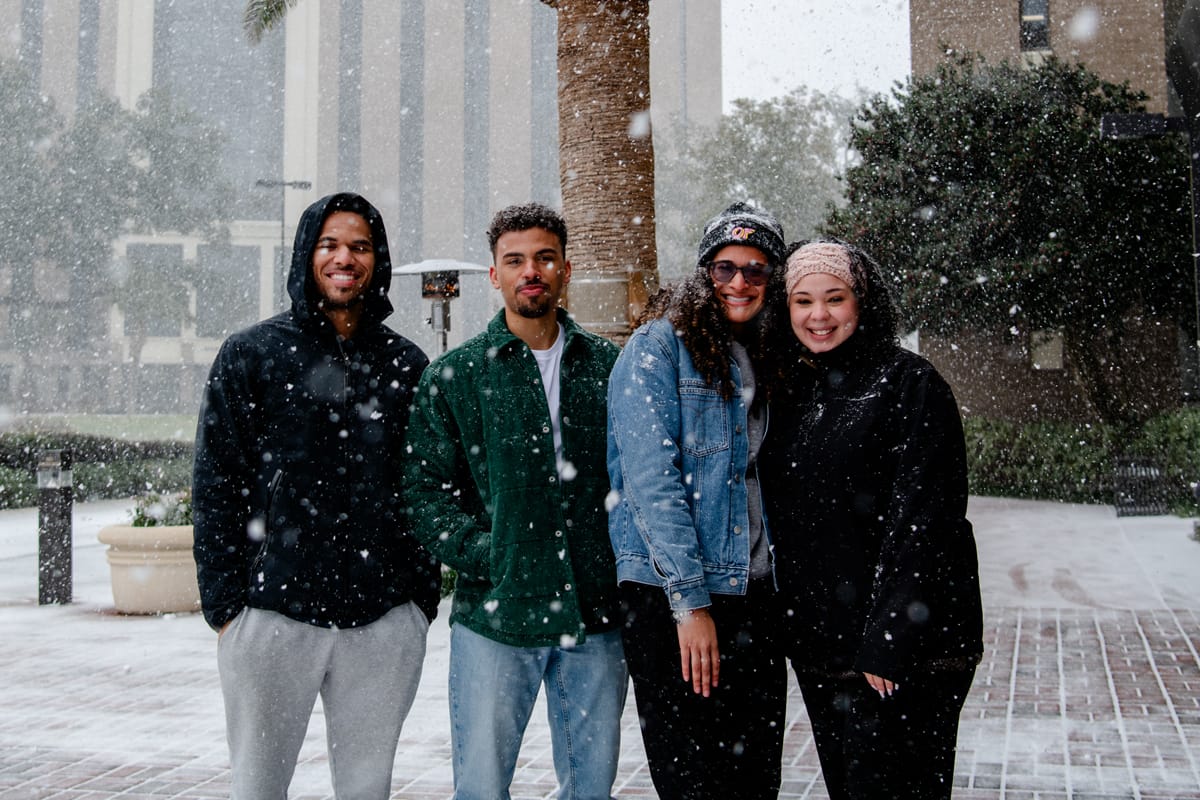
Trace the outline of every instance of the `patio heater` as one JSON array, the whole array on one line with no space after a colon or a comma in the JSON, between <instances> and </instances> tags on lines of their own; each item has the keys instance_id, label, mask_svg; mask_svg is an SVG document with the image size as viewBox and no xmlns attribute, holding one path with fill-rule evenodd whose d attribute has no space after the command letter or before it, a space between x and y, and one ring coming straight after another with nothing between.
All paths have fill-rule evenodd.
<instances>
[{"instance_id":1,"label":"patio heater","mask_svg":"<svg viewBox=\"0 0 1200 800\"><path fill-rule=\"evenodd\" d=\"M427 259L420 262L394 267L392 271L393 276L406 275L419 275L421 280L421 291L422 299L431 300L431 312L426 321L432 327L440 342L440 353L444 353L448 348L447 334L451 325L451 300L460 296L459 276L463 273L488 273L489 267L473 263L446 259Z\"/></svg>"}]
</instances>

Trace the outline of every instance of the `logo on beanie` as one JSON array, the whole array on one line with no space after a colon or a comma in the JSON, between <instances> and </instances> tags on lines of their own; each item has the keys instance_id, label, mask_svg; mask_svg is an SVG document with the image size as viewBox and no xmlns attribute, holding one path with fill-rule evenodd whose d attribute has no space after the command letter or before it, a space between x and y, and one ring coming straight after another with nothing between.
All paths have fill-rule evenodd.
<instances>
[{"instance_id":1,"label":"logo on beanie","mask_svg":"<svg viewBox=\"0 0 1200 800\"><path fill-rule=\"evenodd\" d=\"M756 231L756 229L742 226L735 226L730 230L729 235L732 239L743 241L749 239Z\"/></svg>"}]
</instances>

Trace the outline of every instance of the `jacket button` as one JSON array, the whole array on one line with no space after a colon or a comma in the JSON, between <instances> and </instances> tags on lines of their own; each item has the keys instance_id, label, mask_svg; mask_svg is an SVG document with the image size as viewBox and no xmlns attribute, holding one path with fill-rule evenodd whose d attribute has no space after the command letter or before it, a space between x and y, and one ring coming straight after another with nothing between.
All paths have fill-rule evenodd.
<instances>
[{"instance_id":1,"label":"jacket button","mask_svg":"<svg viewBox=\"0 0 1200 800\"><path fill-rule=\"evenodd\" d=\"M573 590L572 589L572 584L568 583L564 585L564 590L569 591Z\"/></svg>"},{"instance_id":2,"label":"jacket button","mask_svg":"<svg viewBox=\"0 0 1200 800\"><path fill-rule=\"evenodd\" d=\"M554 535L558 538L560 538L563 536L563 532L560 530L556 530Z\"/></svg>"},{"instance_id":3,"label":"jacket button","mask_svg":"<svg viewBox=\"0 0 1200 800\"><path fill-rule=\"evenodd\" d=\"M742 478L740 474L735 474L734 479L734 483L736 484L741 482Z\"/></svg>"},{"instance_id":4,"label":"jacket button","mask_svg":"<svg viewBox=\"0 0 1200 800\"><path fill-rule=\"evenodd\" d=\"M549 433L550 431L550 427L548 426L543 426L542 431L544 433Z\"/></svg>"},{"instance_id":5,"label":"jacket button","mask_svg":"<svg viewBox=\"0 0 1200 800\"><path fill-rule=\"evenodd\" d=\"M729 582L730 586L737 586L739 582L737 578L735 577L729 579Z\"/></svg>"},{"instance_id":6,"label":"jacket button","mask_svg":"<svg viewBox=\"0 0 1200 800\"><path fill-rule=\"evenodd\" d=\"M736 525L733 529L733 534L737 535L742 533L742 529L740 525Z\"/></svg>"},{"instance_id":7,"label":"jacket button","mask_svg":"<svg viewBox=\"0 0 1200 800\"><path fill-rule=\"evenodd\" d=\"M672 595L672 599L677 600L681 600L682 596L680 592L674 592Z\"/></svg>"}]
</instances>

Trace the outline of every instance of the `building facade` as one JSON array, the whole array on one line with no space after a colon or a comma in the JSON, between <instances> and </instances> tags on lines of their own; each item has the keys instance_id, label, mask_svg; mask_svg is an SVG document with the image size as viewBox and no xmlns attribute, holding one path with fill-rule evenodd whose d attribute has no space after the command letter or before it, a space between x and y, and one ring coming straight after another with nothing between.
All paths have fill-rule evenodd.
<instances>
[{"instance_id":1,"label":"building facade","mask_svg":"<svg viewBox=\"0 0 1200 800\"><path fill-rule=\"evenodd\" d=\"M909 0L912 73L918 76L932 71L948 49L979 53L989 61L1036 59L1051 53L1064 60L1081 62L1103 79L1116 83L1126 81L1149 95L1148 111L1162 113L1168 109L1169 89L1165 65L1171 19L1178 19L1179 9L1171 16L1165 7L1174 4L1168 0L1047 0Z\"/></svg>"},{"instance_id":2,"label":"building facade","mask_svg":"<svg viewBox=\"0 0 1200 800\"><path fill-rule=\"evenodd\" d=\"M105 341L92 352L49 361L4 347L11 338L0 329L0 407L15 411L194 411L208 367L223 336L284 307L283 280L295 223L306 204L333 191L359 191L383 211L395 266L437 258L489 264L484 229L497 208L531 199L559 205L556 75L556 12L538 0L304 0L290 9L284 25L250 46L241 28L244 0L0 0L0 58L18 59L67 118L94 93L105 93L131 109L150 88L163 88L225 136L222 163L234 188L228 242L214 243L187 236L127 236L114 244L114 264L180 264L181 290L187 292L187 314L161 315L134 332L116 304L107 310ZM655 0L651 5L651 111L655 126L713 124L721 114L720 0ZM393 282L394 326L434 355L441 347L416 278L397 276ZM448 337L451 346L483 326L496 304L486 277L465 275ZM0 328L17 320L4 312L15 265L0 263ZM38 298L54 312L73 313L69 290Z\"/></svg>"},{"instance_id":3,"label":"building facade","mask_svg":"<svg viewBox=\"0 0 1200 800\"><path fill-rule=\"evenodd\" d=\"M1068 62L1080 62L1108 82L1125 83L1148 94L1147 112L1179 116L1180 104L1168 76L1167 58L1186 0L1037 0L909 0L912 74L931 73L948 51L980 53L988 62L1010 61L1036 64L1051 54ZM998 331L974 330L950 340L921 336L921 349L950 380L965 413L1017 421L1050 420L1094 421L1096 414L1079 387L1059 331ZM1165 410L1196 399L1196 349L1192 334L1169 321L1133 316L1128 320L1127 369L1135 370L1144 384L1148 411ZM1178 291L1194 293L1195 287L1182 285Z\"/></svg>"}]
</instances>

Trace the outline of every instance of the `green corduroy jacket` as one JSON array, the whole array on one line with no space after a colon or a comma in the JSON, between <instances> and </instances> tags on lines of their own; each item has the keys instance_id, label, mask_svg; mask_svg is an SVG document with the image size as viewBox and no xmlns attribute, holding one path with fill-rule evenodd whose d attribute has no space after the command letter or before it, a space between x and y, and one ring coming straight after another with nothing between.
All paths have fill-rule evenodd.
<instances>
[{"instance_id":1,"label":"green corduroy jacket","mask_svg":"<svg viewBox=\"0 0 1200 800\"><path fill-rule=\"evenodd\" d=\"M561 481L556 466L550 416L537 364L531 350L507 328L503 309L483 332L431 363L418 386L408 432L403 484L416 538L458 573L451 622L503 643L522 647L557 646L583 640L587 633L617 629L618 605L614 559L607 531L606 396L608 376L619 350L615 345L581 328L559 309L565 335L561 369L560 413L565 465Z\"/></svg>"}]
</instances>

